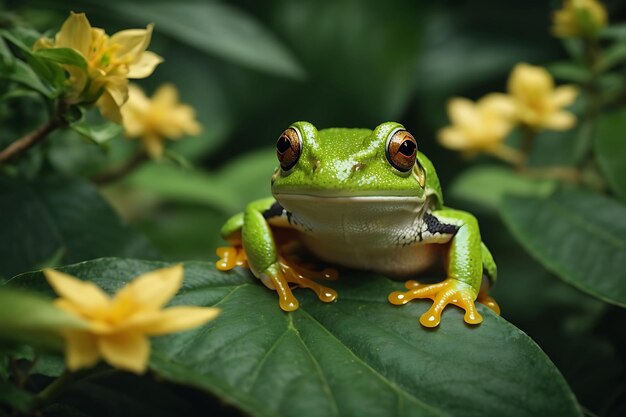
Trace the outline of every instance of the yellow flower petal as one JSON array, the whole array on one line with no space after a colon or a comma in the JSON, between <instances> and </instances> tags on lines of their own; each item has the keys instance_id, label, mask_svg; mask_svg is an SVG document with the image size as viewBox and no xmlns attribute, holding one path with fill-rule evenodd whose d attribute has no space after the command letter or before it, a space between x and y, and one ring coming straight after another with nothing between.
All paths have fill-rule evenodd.
<instances>
[{"instance_id":1,"label":"yellow flower petal","mask_svg":"<svg viewBox=\"0 0 626 417\"><path fill-rule=\"evenodd\" d=\"M110 306L111 300L105 292L92 282L82 281L70 275L51 269L45 269L43 272L48 282L53 288L55 292L65 299L77 310L83 312L88 312L106 309Z\"/></svg>"},{"instance_id":2,"label":"yellow flower petal","mask_svg":"<svg viewBox=\"0 0 626 417\"><path fill-rule=\"evenodd\" d=\"M91 367L97 363L100 358L98 347L97 337L89 332L73 331L64 331L63 335L66 341L66 349L65 353L67 366L70 371L75 371L79 369Z\"/></svg>"},{"instance_id":3,"label":"yellow flower petal","mask_svg":"<svg viewBox=\"0 0 626 417\"><path fill-rule=\"evenodd\" d=\"M147 337L141 334L126 332L111 335L98 337L98 347L103 358L110 364L117 368L127 370L138 374L142 373L146 370L150 351L150 345Z\"/></svg>"},{"instance_id":4,"label":"yellow flower petal","mask_svg":"<svg viewBox=\"0 0 626 417\"><path fill-rule=\"evenodd\" d=\"M545 122L545 127L549 129L560 131L568 130L575 126L576 122L576 116L569 112L564 111L560 111L551 115Z\"/></svg>"},{"instance_id":5,"label":"yellow flower petal","mask_svg":"<svg viewBox=\"0 0 626 417\"><path fill-rule=\"evenodd\" d=\"M472 125L476 123L478 117L474 103L468 99L462 98L454 98L448 101L448 114L453 124L458 125Z\"/></svg>"},{"instance_id":6,"label":"yellow flower petal","mask_svg":"<svg viewBox=\"0 0 626 417\"><path fill-rule=\"evenodd\" d=\"M106 87L106 91L111 97L117 106L120 107L128 100L128 80L123 77L109 77Z\"/></svg>"},{"instance_id":7,"label":"yellow flower petal","mask_svg":"<svg viewBox=\"0 0 626 417\"><path fill-rule=\"evenodd\" d=\"M88 56L91 39L91 26L84 13L77 13L71 12L70 16L65 21L60 31L56 34L55 47L60 47L73 48L86 57Z\"/></svg>"},{"instance_id":8,"label":"yellow flower petal","mask_svg":"<svg viewBox=\"0 0 626 417\"><path fill-rule=\"evenodd\" d=\"M552 99L553 104L558 107L562 107L570 105L575 101L579 94L579 90L577 87L569 85L565 85L556 88L553 94Z\"/></svg>"},{"instance_id":9,"label":"yellow flower petal","mask_svg":"<svg viewBox=\"0 0 626 417\"><path fill-rule=\"evenodd\" d=\"M105 90L97 101L96 103L103 117L115 123L122 124L122 118L119 106L109 92Z\"/></svg>"},{"instance_id":10,"label":"yellow flower petal","mask_svg":"<svg viewBox=\"0 0 626 417\"><path fill-rule=\"evenodd\" d=\"M122 57L128 55L132 57L134 62L147 48L150 42L154 24L149 24L146 29L130 29L121 31L116 33L110 37L110 43L119 45L119 49L116 51L118 56Z\"/></svg>"},{"instance_id":11,"label":"yellow flower petal","mask_svg":"<svg viewBox=\"0 0 626 417\"><path fill-rule=\"evenodd\" d=\"M139 56L137 60L129 65L129 71L127 75L128 78L136 79L140 79L145 78L152 74L156 66L162 62L163 62L163 58L156 54L150 51L145 51Z\"/></svg>"},{"instance_id":12,"label":"yellow flower petal","mask_svg":"<svg viewBox=\"0 0 626 417\"><path fill-rule=\"evenodd\" d=\"M132 300L143 310L155 310L160 308L166 304L178 291L182 284L184 272L183 265L178 264L171 267L163 268L146 273L141 275L128 284L115 295L114 303L123 303Z\"/></svg>"},{"instance_id":13,"label":"yellow flower petal","mask_svg":"<svg viewBox=\"0 0 626 417\"><path fill-rule=\"evenodd\" d=\"M217 317L221 310L218 308L209 307L179 306L166 309L160 312L160 317L151 325L145 327L146 333L152 335L159 335L187 330L201 325Z\"/></svg>"},{"instance_id":14,"label":"yellow flower petal","mask_svg":"<svg viewBox=\"0 0 626 417\"><path fill-rule=\"evenodd\" d=\"M491 93L480 99L478 105L486 111L487 111L499 114L508 118L510 118L514 115L516 108L515 104L511 97L505 94L499 93Z\"/></svg>"},{"instance_id":15,"label":"yellow flower petal","mask_svg":"<svg viewBox=\"0 0 626 417\"><path fill-rule=\"evenodd\" d=\"M453 150L460 150L465 149L469 147L471 143L462 131L453 127L448 127L441 129L438 133L438 139L441 144L446 147Z\"/></svg>"}]
</instances>

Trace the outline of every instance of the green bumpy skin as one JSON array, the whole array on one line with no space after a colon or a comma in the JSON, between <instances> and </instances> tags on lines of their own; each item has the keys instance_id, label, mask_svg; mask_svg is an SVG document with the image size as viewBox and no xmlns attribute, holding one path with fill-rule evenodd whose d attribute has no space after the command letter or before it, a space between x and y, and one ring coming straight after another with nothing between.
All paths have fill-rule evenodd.
<instances>
[{"instance_id":1,"label":"green bumpy skin","mask_svg":"<svg viewBox=\"0 0 626 417\"><path fill-rule=\"evenodd\" d=\"M417 142L399 123L391 122L383 123L373 130L333 128L319 131L309 122L297 122L288 128L277 140L277 154L280 164L272 177L272 197L252 202L240 213L228 220L220 232L233 248L221 248L218 252L222 258L217 264L220 269L227 270L237 265L249 266L253 274L269 288L277 291L281 309L288 311L298 308L298 302L290 290L294 287L305 287L315 291L320 300L328 302L336 298L335 291L317 283L316 279L331 279L336 275L333 270L315 271L302 267L288 255L294 243L320 260L342 266L372 270L391 276L415 275L439 263L445 267L447 278L435 284L421 284L413 280L404 283L408 291L389 294L388 299L392 304L403 305L414 299L429 298L433 300L432 307L419 319L423 326L434 327L440 323L442 311L449 303L464 308L466 322L474 325L483 321L473 302L480 301L499 314L499 307L486 293L496 279L497 269L491 254L482 241L477 220L469 213L444 207L441 189L435 169L429 159L417 150Z\"/></svg>"}]
</instances>

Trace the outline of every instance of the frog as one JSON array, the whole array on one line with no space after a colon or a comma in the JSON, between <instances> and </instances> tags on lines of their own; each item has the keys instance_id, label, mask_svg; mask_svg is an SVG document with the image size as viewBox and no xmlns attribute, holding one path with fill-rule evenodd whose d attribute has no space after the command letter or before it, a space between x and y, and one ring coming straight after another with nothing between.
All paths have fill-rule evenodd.
<instances>
[{"instance_id":1,"label":"frog","mask_svg":"<svg viewBox=\"0 0 626 417\"><path fill-rule=\"evenodd\" d=\"M405 291L394 291L386 296L392 305L401 306L414 300L429 299L433 302L418 320L427 328L438 327L445 306L454 305L464 310L464 321L473 326L484 321L474 302L481 303L500 315L500 308L488 292L497 280L497 266L490 251L482 241L478 221L472 214L445 206L440 182L432 162L420 151L413 135L399 122L385 122L373 129L351 128L330 128L319 130L310 122L300 121L292 124L280 134L275 145L278 164L271 177L271 197L253 201L241 212L228 219L221 229L221 236L229 245L217 249L217 269L226 272L238 266L247 267L267 288L276 291L280 308L287 312L300 308L293 291L299 288L311 289L320 301L330 303L337 299L338 293L321 281L338 279L337 267L369 271L405 281ZM441 266L445 276L437 282L424 283L415 279L435 266ZM334 266L320 269L311 259Z\"/></svg>"}]
</instances>

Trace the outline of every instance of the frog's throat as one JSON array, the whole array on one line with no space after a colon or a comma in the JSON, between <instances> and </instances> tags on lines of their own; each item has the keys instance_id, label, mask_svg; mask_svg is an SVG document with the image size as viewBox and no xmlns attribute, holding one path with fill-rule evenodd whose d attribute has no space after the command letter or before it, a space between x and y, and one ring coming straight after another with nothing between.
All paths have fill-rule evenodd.
<instances>
[{"instance_id":1,"label":"frog's throat","mask_svg":"<svg viewBox=\"0 0 626 417\"><path fill-rule=\"evenodd\" d=\"M274 191L273 195L279 202L285 200L307 200L312 202L317 200L321 201L343 203L353 202L357 203L361 202L365 203L370 202L383 202L404 201L419 204L424 204L428 198L427 194L418 195L406 193L392 192L387 193L379 191L372 191L371 195L366 192L351 193L336 191L311 191L294 193L290 192L278 192Z\"/></svg>"}]
</instances>

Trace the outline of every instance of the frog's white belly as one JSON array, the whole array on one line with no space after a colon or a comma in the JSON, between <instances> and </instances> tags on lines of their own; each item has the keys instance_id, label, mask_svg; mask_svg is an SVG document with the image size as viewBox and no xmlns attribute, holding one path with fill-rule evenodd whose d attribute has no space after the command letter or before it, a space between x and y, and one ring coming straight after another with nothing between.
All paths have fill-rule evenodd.
<instances>
[{"instance_id":1,"label":"frog's white belly","mask_svg":"<svg viewBox=\"0 0 626 417\"><path fill-rule=\"evenodd\" d=\"M372 270L391 275L407 275L419 272L433 265L440 257L441 251L439 245L421 243L420 234L425 225L422 220L425 208L424 200L413 197L315 197L283 194L275 196L280 204L291 214L290 221L291 225L301 231L304 245L319 258L328 262L354 268Z\"/></svg>"}]
</instances>

